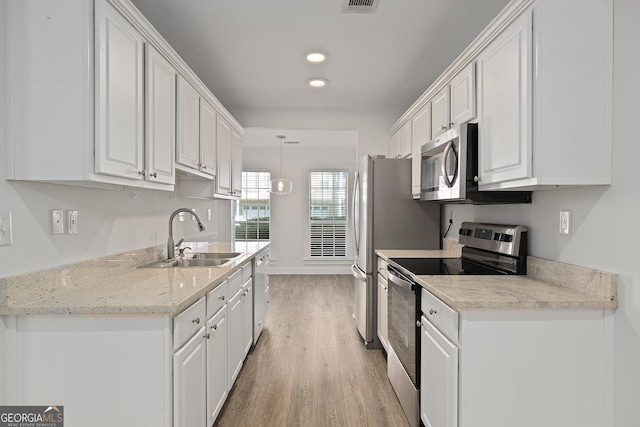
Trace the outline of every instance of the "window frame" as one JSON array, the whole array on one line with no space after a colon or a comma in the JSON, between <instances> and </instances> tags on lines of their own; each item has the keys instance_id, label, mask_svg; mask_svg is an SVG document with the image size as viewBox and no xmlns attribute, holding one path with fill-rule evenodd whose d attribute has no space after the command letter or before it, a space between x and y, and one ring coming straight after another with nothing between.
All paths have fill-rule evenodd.
<instances>
[{"instance_id":1,"label":"window frame","mask_svg":"<svg viewBox=\"0 0 640 427\"><path fill-rule=\"evenodd\" d=\"M351 202L352 174L352 167L344 165L335 165L328 167L319 167L317 166L304 168L307 182L306 213L307 217L305 247L305 261L310 262L320 262L324 263L334 261L340 262L351 261ZM312 255L311 241L312 242L311 230L312 224L317 221L311 220L311 174L315 172L319 172L342 173L346 174L345 203L345 217L344 221L345 235L345 244L344 255L320 256Z\"/></svg>"},{"instance_id":2,"label":"window frame","mask_svg":"<svg viewBox=\"0 0 640 427\"><path fill-rule=\"evenodd\" d=\"M272 229L271 218L271 196L268 191L269 187L269 182L272 176L271 170L267 169L243 169L242 172L243 180L242 191L242 195L240 199L236 201L235 213L233 211L233 229L232 233L233 241L246 242L264 242L271 241L271 233ZM257 239L237 239L236 228L239 223L247 223L247 221L238 221L235 219L241 211L242 204L242 200L246 200L250 194L249 188L244 185L244 173L265 173L269 175L266 187L262 187L258 186L257 190L266 190L268 195L268 221L259 221L260 217L259 214L257 224L267 223L268 227L269 238L265 239L260 239L259 227L256 233ZM250 190L256 190L256 188L251 188ZM259 198L258 198L258 200L264 200Z\"/></svg>"}]
</instances>

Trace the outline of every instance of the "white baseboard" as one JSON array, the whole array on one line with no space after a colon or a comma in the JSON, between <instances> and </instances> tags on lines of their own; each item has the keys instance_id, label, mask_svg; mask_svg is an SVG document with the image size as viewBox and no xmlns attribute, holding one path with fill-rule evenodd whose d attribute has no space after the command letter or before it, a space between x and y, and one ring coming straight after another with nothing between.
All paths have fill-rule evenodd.
<instances>
[{"instance_id":1,"label":"white baseboard","mask_svg":"<svg viewBox=\"0 0 640 427\"><path fill-rule=\"evenodd\" d=\"M268 271L268 275L282 275L305 274L313 275L334 274L351 274L350 265L333 265L325 266L308 265L304 266L269 266Z\"/></svg>"}]
</instances>

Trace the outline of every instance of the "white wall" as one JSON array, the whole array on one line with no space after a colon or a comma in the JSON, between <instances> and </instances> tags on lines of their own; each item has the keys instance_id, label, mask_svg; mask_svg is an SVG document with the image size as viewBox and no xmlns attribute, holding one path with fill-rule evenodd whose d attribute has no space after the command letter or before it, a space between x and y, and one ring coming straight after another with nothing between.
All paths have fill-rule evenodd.
<instances>
[{"instance_id":1,"label":"white wall","mask_svg":"<svg viewBox=\"0 0 640 427\"><path fill-rule=\"evenodd\" d=\"M282 176L293 181L293 192L287 195L271 196L271 255L270 274L320 274L349 273L349 267L353 258L351 246L346 260L333 262L325 261L312 261L308 259L308 170L316 168L335 168L349 171L351 190L356 153L357 131L329 131L317 130L295 131L280 129L269 132L272 134L297 135L292 139L299 140L300 145L283 145ZM264 141L255 141L265 133L263 129L245 128L244 169L269 169L274 179L278 176L280 162L280 149L275 138ZM333 148L319 147L315 144L309 144L309 140L322 141L323 137ZM352 230L349 230L348 243L352 240L351 236ZM335 144L336 139L344 143Z\"/></svg>"},{"instance_id":2,"label":"white wall","mask_svg":"<svg viewBox=\"0 0 640 427\"><path fill-rule=\"evenodd\" d=\"M640 3L636 0L615 0L614 9L615 32L614 99L613 169L612 185L592 188L562 189L533 192L533 204L521 206L467 206L447 205L444 221L453 210L454 224L451 230L457 230L462 220L472 220L523 224L530 227L530 253L535 256L599 269L619 274L619 305L614 318L614 425L618 427L640 426L640 308L640 267L639 256L640 228L637 223L640 216L640 189L639 180L640 140L637 123L639 111L638 104L640 97L640 26ZM568 236L558 235L560 209L570 209L573 215L572 234Z\"/></svg>"}]
</instances>

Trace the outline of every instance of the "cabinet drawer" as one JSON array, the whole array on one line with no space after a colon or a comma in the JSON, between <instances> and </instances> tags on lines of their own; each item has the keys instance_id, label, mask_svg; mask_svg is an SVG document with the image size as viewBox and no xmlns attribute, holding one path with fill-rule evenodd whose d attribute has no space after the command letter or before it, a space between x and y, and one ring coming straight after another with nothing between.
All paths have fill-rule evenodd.
<instances>
[{"instance_id":1,"label":"cabinet drawer","mask_svg":"<svg viewBox=\"0 0 640 427\"><path fill-rule=\"evenodd\" d=\"M206 320L206 306L205 297L203 297L180 314L174 318L174 349L177 349L189 340L204 324Z\"/></svg>"},{"instance_id":2,"label":"cabinet drawer","mask_svg":"<svg viewBox=\"0 0 640 427\"><path fill-rule=\"evenodd\" d=\"M238 270L229 277L228 282L228 288L229 286L228 293L229 297L231 297L242 287L243 283L242 270Z\"/></svg>"},{"instance_id":3,"label":"cabinet drawer","mask_svg":"<svg viewBox=\"0 0 640 427\"><path fill-rule=\"evenodd\" d=\"M252 275L252 262L249 262L243 266L241 270L242 272L242 283L245 283Z\"/></svg>"},{"instance_id":4,"label":"cabinet drawer","mask_svg":"<svg viewBox=\"0 0 640 427\"><path fill-rule=\"evenodd\" d=\"M388 263L382 258L378 258L378 274L384 278L386 280L388 279L387 274L387 267Z\"/></svg>"},{"instance_id":5,"label":"cabinet drawer","mask_svg":"<svg viewBox=\"0 0 640 427\"><path fill-rule=\"evenodd\" d=\"M424 315L438 330L454 343L458 343L458 312L451 308L423 288L422 293L421 304Z\"/></svg>"},{"instance_id":6,"label":"cabinet drawer","mask_svg":"<svg viewBox=\"0 0 640 427\"><path fill-rule=\"evenodd\" d=\"M211 317L226 303L229 298L229 291L228 280L225 280L214 289L208 293L207 298L207 317Z\"/></svg>"}]
</instances>

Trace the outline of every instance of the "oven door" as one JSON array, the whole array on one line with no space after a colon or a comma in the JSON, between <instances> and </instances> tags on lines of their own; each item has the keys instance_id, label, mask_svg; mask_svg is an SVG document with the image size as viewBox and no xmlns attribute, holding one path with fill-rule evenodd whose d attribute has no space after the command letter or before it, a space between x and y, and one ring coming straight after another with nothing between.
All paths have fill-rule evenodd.
<instances>
[{"instance_id":1,"label":"oven door","mask_svg":"<svg viewBox=\"0 0 640 427\"><path fill-rule=\"evenodd\" d=\"M389 286L388 303L388 336L389 344L398 358L402 366L416 388L418 388L418 372L419 348L416 344L418 341L420 332L419 327L420 302L419 293L420 286L400 271L392 266L388 266L388 282Z\"/></svg>"},{"instance_id":2,"label":"oven door","mask_svg":"<svg viewBox=\"0 0 640 427\"><path fill-rule=\"evenodd\" d=\"M460 182L465 178L462 177L463 171L461 167L460 136L456 129L451 129L440 136L436 139L424 144L421 149L421 200L453 200L462 198Z\"/></svg>"}]
</instances>

